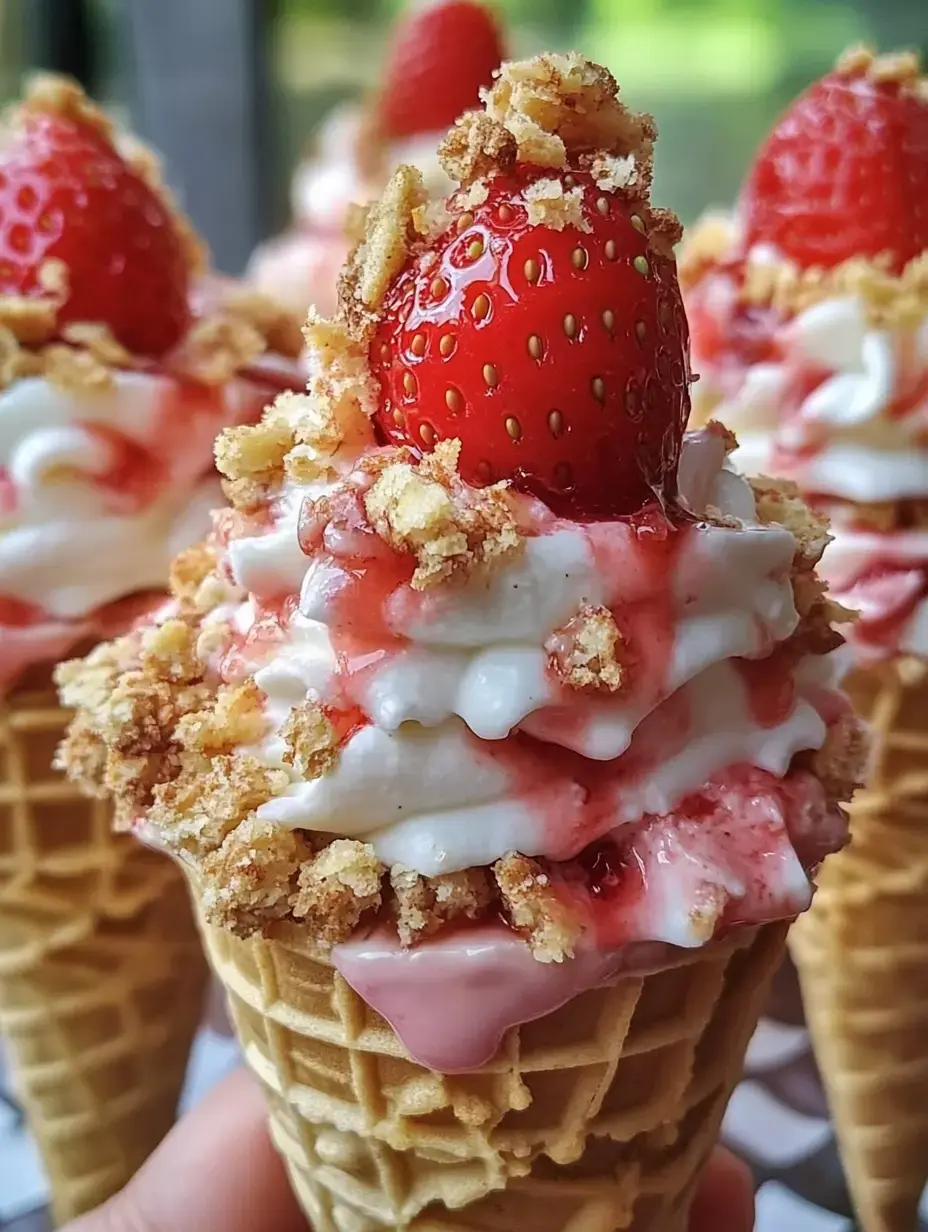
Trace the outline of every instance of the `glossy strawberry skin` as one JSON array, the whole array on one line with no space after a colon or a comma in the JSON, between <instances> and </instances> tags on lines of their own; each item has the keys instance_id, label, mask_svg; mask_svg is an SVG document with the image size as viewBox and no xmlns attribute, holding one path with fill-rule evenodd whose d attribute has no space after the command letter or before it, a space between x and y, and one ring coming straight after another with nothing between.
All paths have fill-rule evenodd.
<instances>
[{"instance_id":1,"label":"glossy strawberry skin","mask_svg":"<svg viewBox=\"0 0 928 1232\"><path fill-rule=\"evenodd\" d=\"M411 14L400 28L388 60L378 112L383 132L392 139L447 129L464 111L478 107L480 88L491 85L493 73L504 59L504 49L498 25L487 8L470 0L439 0Z\"/></svg>"},{"instance_id":2,"label":"glossy strawberry skin","mask_svg":"<svg viewBox=\"0 0 928 1232\"><path fill-rule=\"evenodd\" d=\"M383 392L377 420L385 439L423 453L439 439L461 439L461 477L477 485L509 479L517 488L535 493L560 514L596 518L635 512L655 496L667 503L674 501L679 450L689 409L688 334L672 256L661 256L648 241L641 218L619 195L598 189L587 172L573 172L567 187L581 187L583 217L588 230L531 225L521 192L542 175L537 168L518 166L513 172L494 177L485 203L459 216L433 248L399 275L388 293L382 321L371 346L371 365Z\"/></svg>"},{"instance_id":3,"label":"glossy strawberry skin","mask_svg":"<svg viewBox=\"0 0 928 1232\"><path fill-rule=\"evenodd\" d=\"M891 267L896 273L928 246L928 101L892 82L875 82L866 77L833 73L813 85L785 113L759 153L742 195L746 245L770 244L802 267L819 266L830 268L854 257L872 258L888 253Z\"/></svg>"},{"instance_id":4,"label":"glossy strawberry skin","mask_svg":"<svg viewBox=\"0 0 928 1232\"><path fill-rule=\"evenodd\" d=\"M76 119L53 114L27 114L14 139L0 154L0 294L32 297L44 294L37 277L42 263L53 258L66 264L69 292L58 322L104 322L127 349L138 355L159 356L178 342L189 324L187 251L168 207L96 130Z\"/></svg>"}]
</instances>

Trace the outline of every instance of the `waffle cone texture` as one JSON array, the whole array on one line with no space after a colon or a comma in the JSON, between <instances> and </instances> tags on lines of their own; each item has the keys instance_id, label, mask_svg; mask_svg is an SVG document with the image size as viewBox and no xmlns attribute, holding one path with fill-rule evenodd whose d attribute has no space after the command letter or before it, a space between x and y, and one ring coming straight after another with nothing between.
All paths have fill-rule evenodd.
<instances>
[{"instance_id":1,"label":"waffle cone texture","mask_svg":"<svg viewBox=\"0 0 928 1232\"><path fill-rule=\"evenodd\" d=\"M48 668L33 671L0 704L0 1034L51 1185L54 1215L60 1223L98 1205L123 1186L171 1127L202 1005L206 970L183 878L172 862L111 831L111 809L103 800L87 800L50 766L70 716L59 704Z\"/></svg>"},{"instance_id":2,"label":"waffle cone texture","mask_svg":"<svg viewBox=\"0 0 928 1232\"><path fill-rule=\"evenodd\" d=\"M267 1092L274 1141L286 1161L292 1184L314 1232L509 1232L524 1228L536 1232L684 1232L692 1193L712 1146L771 978L785 948L786 925L766 925L696 951L680 951L676 966L585 993L552 1014L508 1032L495 1059L476 1072L443 1076L412 1062L392 1028L352 990L298 926L288 924L277 937L240 940L224 929L202 922L209 957L229 996L231 1014L248 1062Z\"/></svg>"},{"instance_id":3,"label":"waffle cone texture","mask_svg":"<svg viewBox=\"0 0 928 1232\"><path fill-rule=\"evenodd\" d=\"M800 975L808 1024L831 1107L848 1181L863 1232L912 1232L916 1225L918 1204L928 1176L928 668L909 661L854 672L846 687L858 713L872 725L875 758L867 788L857 794L851 807L851 846L824 863L812 909L794 925L789 944Z\"/></svg>"}]
</instances>

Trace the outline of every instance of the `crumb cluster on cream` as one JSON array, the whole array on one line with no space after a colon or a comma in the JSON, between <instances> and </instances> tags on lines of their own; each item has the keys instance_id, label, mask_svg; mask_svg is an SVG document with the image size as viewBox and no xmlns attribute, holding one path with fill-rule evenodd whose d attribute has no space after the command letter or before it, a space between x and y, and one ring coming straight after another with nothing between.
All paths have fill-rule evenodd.
<instances>
[{"instance_id":1,"label":"crumb cluster on cream","mask_svg":"<svg viewBox=\"0 0 928 1232\"><path fill-rule=\"evenodd\" d=\"M130 597L163 590L175 554L200 538L222 493L211 461L215 433L227 425L253 422L280 382L256 369L220 386L206 386L153 370L117 371L103 388L66 388L42 376L22 378L0 391L0 684L9 684L31 663L60 659L77 643L119 626L108 621L108 608Z\"/></svg>"},{"instance_id":2,"label":"crumb cluster on cream","mask_svg":"<svg viewBox=\"0 0 928 1232\"><path fill-rule=\"evenodd\" d=\"M733 323L742 309L738 279L729 267L707 271L692 290L688 306L693 328L694 366L702 378L693 391L696 414L714 414L735 432L740 445L732 460L744 474L774 474L794 481L831 518L834 536L820 567L836 601L860 612L860 620L847 631L862 660L903 653L928 656L928 529L916 510L928 504L928 314L898 325L873 323L862 295L849 293L821 299L791 316L767 311L759 353L751 362L725 348ZM776 253L752 252L746 261L758 266L777 261ZM907 506L917 512L900 520L890 515L891 506ZM861 506L875 506L879 525L862 513Z\"/></svg>"},{"instance_id":3,"label":"crumb cluster on cream","mask_svg":"<svg viewBox=\"0 0 928 1232\"><path fill-rule=\"evenodd\" d=\"M215 664L230 684L252 673L265 699L270 733L254 752L266 764L287 770L291 785L259 808L259 816L285 826L367 840L387 866L400 865L429 877L489 864L511 852L566 861L615 830L702 809L685 802L707 786L757 771L780 781L799 752L820 749L834 715L827 660L767 661L799 624L789 574L797 543L786 527L756 522L752 489L724 465L724 440L708 430L688 436L681 468L682 494L697 516L709 505L729 517L672 528L664 520L576 523L558 518L528 497L514 497L528 531L522 553L454 586L414 590L397 554L362 525L332 525L308 555L300 549L298 520L303 498L334 491L335 484L315 483L303 493L289 480L272 527L229 543L228 568L247 598L213 614L236 629L235 645L217 650ZM733 900L753 919L786 917L808 905L810 882L790 836L791 822L773 790L763 822L765 860L755 860L756 834L736 807L730 822L746 832L717 842L711 826L694 823L688 836L670 820L674 841L653 841L646 875L649 908L634 921L643 939L698 946L709 937ZM552 636L586 605L611 609L633 657L629 687L608 695L567 688L550 667ZM281 731L292 708L310 697L332 715L351 715L336 764L321 777L307 778L285 760ZM341 485L366 482L352 450L336 460ZM713 908L696 914L689 910L695 885Z\"/></svg>"}]
</instances>

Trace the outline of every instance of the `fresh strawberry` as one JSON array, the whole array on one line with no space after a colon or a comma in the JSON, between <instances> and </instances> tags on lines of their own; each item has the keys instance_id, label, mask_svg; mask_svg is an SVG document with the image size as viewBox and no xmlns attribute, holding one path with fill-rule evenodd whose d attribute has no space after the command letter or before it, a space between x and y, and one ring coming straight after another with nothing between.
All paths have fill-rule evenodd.
<instances>
[{"instance_id":1,"label":"fresh strawberry","mask_svg":"<svg viewBox=\"0 0 928 1232\"><path fill-rule=\"evenodd\" d=\"M492 76L504 57L501 33L491 13L473 0L439 0L412 14L399 28L388 59L379 106L380 121L385 135L394 139L448 128L464 111L478 107L480 88L491 84Z\"/></svg>"},{"instance_id":2,"label":"fresh strawberry","mask_svg":"<svg viewBox=\"0 0 928 1232\"><path fill-rule=\"evenodd\" d=\"M896 81L873 80L863 67L860 72L833 72L816 83L789 108L763 146L745 186L742 202L747 244L769 243L801 266L832 267L851 258L888 254L895 273L928 245L928 96Z\"/></svg>"},{"instance_id":3,"label":"fresh strawberry","mask_svg":"<svg viewBox=\"0 0 928 1232\"><path fill-rule=\"evenodd\" d=\"M0 294L34 297L46 294L38 279L42 264L53 258L67 266L68 293L58 318L61 322L104 322L127 349L137 354L159 356L178 342L189 322L187 247L168 206L121 157L104 134L72 114L25 109L20 122L0 151Z\"/></svg>"},{"instance_id":4,"label":"fresh strawberry","mask_svg":"<svg viewBox=\"0 0 928 1232\"><path fill-rule=\"evenodd\" d=\"M382 392L377 421L387 439L422 452L444 437L461 439L461 477L479 485L507 478L544 499L555 511L597 517L633 512L655 497L673 501L679 450L688 413L688 334L673 260L665 243L663 256L646 236L647 223L620 194L598 189L589 173L578 170L564 179L566 190L579 189L584 229L530 223L523 193L533 182L551 177L550 170L521 165L490 180L487 201L459 217L433 245L406 265L390 286L369 355Z\"/></svg>"}]
</instances>

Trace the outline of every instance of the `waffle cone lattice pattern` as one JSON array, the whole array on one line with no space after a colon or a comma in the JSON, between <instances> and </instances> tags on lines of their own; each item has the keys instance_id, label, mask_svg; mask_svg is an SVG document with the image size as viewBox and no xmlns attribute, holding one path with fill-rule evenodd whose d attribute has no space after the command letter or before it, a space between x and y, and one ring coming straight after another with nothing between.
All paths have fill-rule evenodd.
<instances>
[{"instance_id":1,"label":"waffle cone lattice pattern","mask_svg":"<svg viewBox=\"0 0 928 1232\"><path fill-rule=\"evenodd\" d=\"M69 716L59 706L47 670L33 673L0 705L0 1033L51 1183L56 1218L63 1221L102 1202L125 1183L171 1126L201 1005L206 971L183 878L173 864L127 837L111 834L108 804L86 800L49 766Z\"/></svg>"},{"instance_id":2,"label":"waffle cone lattice pattern","mask_svg":"<svg viewBox=\"0 0 928 1232\"><path fill-rule=\"evenodd\" d=\"M800 976L808 1023L832 1110L845 1169L864 1232L911 1232L928 1174L928 670L893 664L853 674L847 687L858 713L872 724L876 755L867 789L857 795L851 809L851 846L824 862L812 910L796 924L789 940Z\"/></svg>"},{"instance_id":3,"label":"waffle cone lattice pattern","mask_svg":"<svg viewBox=\"0 0 928 1232\"><path fill-rule=\"evenodd\" d=\"M420 1232L552 1232L682 1232L693 1186L714 1139L774 969L783 953L786 926L770 925L697 952L684 952L673 968L584 994L560 1010L508 1034L495 1060L477 1072L444 1077L410 1061L395 1033L292 928L279 939L242 941L208 924L204 929L212 963L228 991L232 1014L249 1063L268 1090L274 1138L288 1165L292 1182L315 1232L376 1232L391 1228Z\"/></svg>"}]
</instances>

